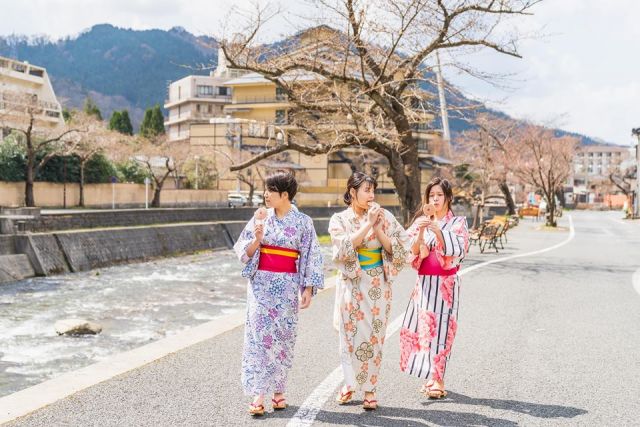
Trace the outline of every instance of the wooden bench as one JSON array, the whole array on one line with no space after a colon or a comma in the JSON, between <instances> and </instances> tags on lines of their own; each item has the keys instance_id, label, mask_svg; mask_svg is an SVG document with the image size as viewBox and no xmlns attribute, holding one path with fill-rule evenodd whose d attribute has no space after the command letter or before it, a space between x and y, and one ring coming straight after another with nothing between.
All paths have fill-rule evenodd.
<instances>
[{"instance_id":1,"label":"wooden bench","mask_svg":"<svg viewBox=\"0 0 640 427\"><path fill-rule=\"evenodd\" d=\"M537 220L538 220L540 214L539 209L540 208L533 206L529 206L531 207L524 207L519 209L518 211L518 215L521 219L522 218L526 216L533 217Z\"/></svg>"},{"instance_id":2,"label":"wooden bench","mask_svg":"<svg viewBox=\"0 0 640 427\"><path fill-rule=\"evenodd\" d=\"M469 231L469 243L472 245L476 244L479 240L483 230L486 227L486 223L484 223L478 228L476 228Z\"/></svg>"},{"instance_id":3,"label":"wooden bench","mask_svg":"<svg viewBox=\"0 0 640 427\"><path fill-rule=\"evenodd\" d=\"M478 244L480 248L481 253L483 253L487 246L495 248L496 254L498 251L497 245L498 235L503 225L489 222L483 227L478 240Z\"/></svg>"}]
</instances>

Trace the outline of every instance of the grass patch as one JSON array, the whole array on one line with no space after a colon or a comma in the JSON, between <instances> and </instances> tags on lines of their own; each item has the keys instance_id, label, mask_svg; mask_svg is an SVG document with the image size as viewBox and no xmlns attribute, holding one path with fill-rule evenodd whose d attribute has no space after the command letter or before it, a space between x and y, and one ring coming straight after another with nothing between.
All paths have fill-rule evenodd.
<instances>
[{"instance_id":1,"label":"grass patch","mask_svg":"<svg viewBox=\"0 0 640 427\"><path fill-rule=\"evenodd\" d=\"M319 243L323 245L330 245L331 243L331 239L330 235L326 234L324 235L319 235L318 238Z\"/></svg>"}]
</instances>

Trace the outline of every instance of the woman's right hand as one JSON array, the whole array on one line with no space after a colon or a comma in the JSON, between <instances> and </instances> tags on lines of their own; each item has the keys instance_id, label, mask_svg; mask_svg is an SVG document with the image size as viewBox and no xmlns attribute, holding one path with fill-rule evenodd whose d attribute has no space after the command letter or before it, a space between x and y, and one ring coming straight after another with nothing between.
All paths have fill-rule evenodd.
<instances>
[{"instance_id":1,"label":"woman's right hand","mask_svg":"<svg viewBox=\"0 0 640 427\"><path fill-rule=\"evenodd\" d=\"M255 224L254 229L255 240L259 243L263 241L264 235L264 224Z\"/></svg>"},{"instance_id":2,"label":"woman's right hand","mask_svg":"<svg viewBox=\"0 0 640 427\"><path fill-rule=\"evenodd\" d=\"M380 213L381 213L381 207L377 206L375 206L368 209L367 214L367 222L373 226L378 221Z\"/></svg>"},{"instance_id":3,"label":"woman's right hand","mask_svg":"<svg viewBox=\"0 0 640 427\"><path fill-rule=\"evenodd\" d=\"M416 225L419 230L422 230L429 227L431 224L431 220L425 216L420 216L420 217L416 219L414 224Z\"/></svg>"}]
</instances>

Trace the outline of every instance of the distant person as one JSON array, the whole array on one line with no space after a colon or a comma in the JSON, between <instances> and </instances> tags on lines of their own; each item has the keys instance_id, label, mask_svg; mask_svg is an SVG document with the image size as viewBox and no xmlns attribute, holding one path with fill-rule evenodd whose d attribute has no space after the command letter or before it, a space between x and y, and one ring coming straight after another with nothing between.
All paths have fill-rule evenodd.
<instances>
[{"instance_id":1,"label":"distant person","mask_svg":"<svg viewBox=\"0 0 640 427\"><path fill-rule=\"evenodd\" d=\"M446 397L444 379L446 367L451 351L456 332L459 301L459 284L458 269L468 250L469 242L466 216L455 216L451 209L453 193L451 185L448 180L436 176L427 186L424 195L425 203L415 214L413 223L407 231L410 238L410 246L413 259L412 266L418 270L418 278L406 311L400 333L400 368L405 373L427 380L421 390L427 397L436 399Z\"/></svg>"},{"instance_id":2,"label":"distant person","mask_svg":"<svg viewBox=\"0 0 640 427\"><path fill-rule=\"evenodd\" d=\"M334 320L339 331L339 348L344 380L344 384L337 398L339 404L349 403L356 391L364 391L363 409L372 410L377 409L376 391L382 359L382 352L391 306L393 281L405 264L408 253L408 241L405 231L392 214L374 202L377 183L375 179L361 172L356 172L349 178L343 199L348 208L332 216L329 227L333 249L333 259L339 271L337 282Z\"/></svg>"},{"instance_id":3,"label":"distant person","mask_svg":"<svg viewBox=\"0 0 640 427\"><path fill-rule=\"evenodd\" d=\"M285 409L287 405L285 395L288 371L292 364L298 321L298 310L310 306L312 295L324 285L323 261L312 219L291 204L297 192L297 183L292 173L278 172L266 178L264 199L268 209L260 208L246 226L234 247L236 254L245 266L241 275L249 279L247 294L247 313L242 364L242 382L245 394L254 396L248 412L255 416L263 415L265 410L264 399L267 394L273 393L272 406L274 410Z\"/></svg>"}]
</instances>

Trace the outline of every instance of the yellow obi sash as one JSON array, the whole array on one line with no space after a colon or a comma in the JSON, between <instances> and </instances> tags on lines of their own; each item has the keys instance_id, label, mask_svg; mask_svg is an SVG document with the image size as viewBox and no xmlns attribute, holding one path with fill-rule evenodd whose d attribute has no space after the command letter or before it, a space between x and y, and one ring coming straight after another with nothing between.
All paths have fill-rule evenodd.
<instances>
[{"instance_id":1,"label":"yellow obi sash","mask_svg":"<svg viewBox=\"0 0 640 427\"><path fill-rule=\"evenodd\" d=\"M367 270L383 266L382 255L382 248L357 248L358 260L362 269Z\"/></svg>"}]
</instances>

